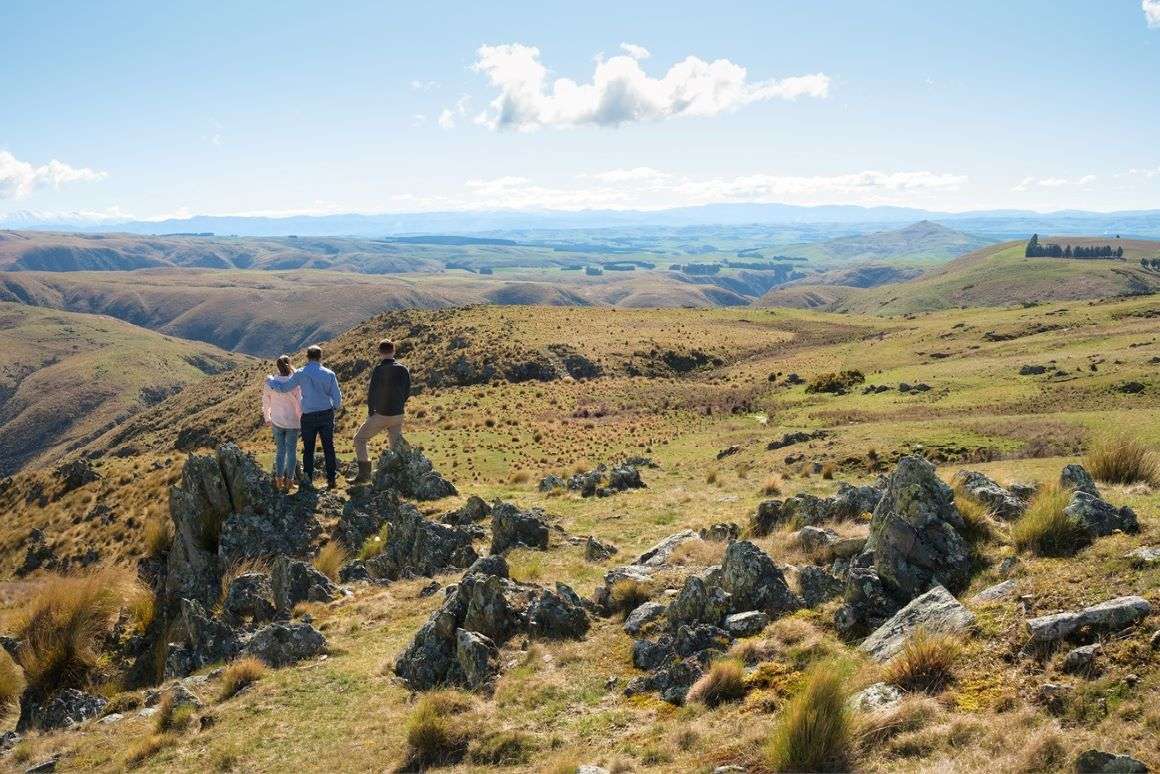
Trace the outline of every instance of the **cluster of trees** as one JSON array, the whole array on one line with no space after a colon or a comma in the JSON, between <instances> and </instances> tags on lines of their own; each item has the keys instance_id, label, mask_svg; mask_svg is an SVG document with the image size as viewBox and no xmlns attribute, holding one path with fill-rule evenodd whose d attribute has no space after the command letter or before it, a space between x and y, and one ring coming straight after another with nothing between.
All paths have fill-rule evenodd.
<instances>
[{"instance_id":1,"label":"cluster of trees","mask_svg":"<svg viewBox=\"0 0 1160 774\"><path fill-rule=\"evenodd\" d=\"M682 271L687 274L694 275L714 275L718 273L722 267L720 263L690 263L684 265L674 264L669 268L674 271Z\"/></svg>"},{"instance_id":2,"label":"cluster of trees","mask_svg":"<svg viewBox=\"0 0 1160 774\"><path fill-rule=\"evenodd\" d=\"M1033 234L1025 249L1025 257L1081 258L1112 259L1122 259L1124 252L1122 247L1114 247L1107 245L1086 247L1082 246L1073 247L1069 244L1064 247L1053 243L1040 243L1037 234Z\"/></svg>"},{"instance_id":3,"label":"cluster of trees","mask_svg":"<svg viewBox=\"0 0 1160 774\"><path fill-rule=\"evenodd\" d=\"M1145 269L1151 269L1156 271L1160 271L1160 257L1148 258L1141 257L1140 261L1141 267Z\"/></svg>"}]
</instances>

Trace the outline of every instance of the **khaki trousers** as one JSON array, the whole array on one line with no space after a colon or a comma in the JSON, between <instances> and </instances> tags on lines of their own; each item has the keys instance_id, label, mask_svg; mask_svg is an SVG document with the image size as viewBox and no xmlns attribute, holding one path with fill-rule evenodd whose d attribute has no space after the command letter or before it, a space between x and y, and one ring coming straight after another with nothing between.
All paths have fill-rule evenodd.
<instances>
[{"instance_id":1,"label":"khaki trousers","mask_svg":"<svg viewBox=\"0 0 1160 774\"><path fill-rule=\"evenodd\" d=\"M404 415L385 416L376 414L372 414L360 425L353 439L357 460L361 462L369 462L368 443L371 438L385 430L388 431L390 447L397 450L402 440L402 430L404 419Z\"/></svg>"}]
</instances>

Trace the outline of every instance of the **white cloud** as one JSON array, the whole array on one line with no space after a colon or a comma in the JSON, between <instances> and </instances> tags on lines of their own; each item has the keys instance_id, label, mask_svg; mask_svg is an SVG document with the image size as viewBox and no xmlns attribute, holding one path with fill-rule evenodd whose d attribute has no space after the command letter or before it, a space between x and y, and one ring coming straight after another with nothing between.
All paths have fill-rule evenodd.
<instances>
[{"instance_id":1,"label":"white cloud","mask_svg":"<svg viewBox=\"0 0 1160 774\"><path fill-rule=\"evenodd\" d=\"M654 168L642 166L628 169L614 169L601 172L581 175L580 178L589 178L608 183L670 179L670 175Z\"/></svg>"},{"instance_id":2,"label":"white cloud","mask_svg":"<svg viewBox=\"0 0 1160 774\"><path fill-rule=\"evenodd\" d=\"M1094 175L1089 174L1078 178L1051 177L1039 178L1031 176L1026 177L1013 187L1011 191L1022 192L1037 188L1046 188L1081 187L1091 184L1098 178Z\"/></svg>"},{"instance_id":3,"label":"white cloud","mask_svg":"<svg viewBox=\"0 0 1160 774\"><path fill-rule=\"evenodd\" d=\"M107 173L86 168L76 168L54 159L41 166L34 166L27 162L21 161L7 151L0 151L0 199L18 199L26 197L35 191L47 187L58 188L66 183L96 181L106 178Z\"/></svg>"},{"instance_id":4,"label":"white cloud","mask_svg":"<svg viewBox=\"0 0 1160 774\"><path fill-rule=\"evenodd\" d=\"M1130 168L1124 175L1132 177L1142 176L1148 179L1152 179L1156 177L1160 177L1160 167L1153 168ZM1116 177L1122 177L1123 175L1116 174Z\"/></svg>"},{"instance_id":5,"label":"white cloud","mask_svg":"<svg viewBox=\"0 0 1160 774\"><path fill-rule=\"evenodd\" d=\"M412 80L410 83L410 88L415 91L425 92L430 91L438 87L438 82L433 80Z\"/></svg>"},{"instance_id":6,"label":"white cloud","mask_svg":"<svg viewBox=\"0 0 1160 774\"><path fill-rule=\"evenodd\" d=\"M636 44L621 42L620 49L633 59L642 60L651 57L651 52L646 48Z\"/></svg>"},{"instance_id":7,"label":"white cloud","mask_svg":"<svg viewBox=\"0 0 1160 774\"><path fill-rule=\"evenodd\" d=\"M1160 28L1160 0L1141 0L1141 6L1145 16L1147 23L1150 28Z\"/></svg>"},{"instance_id":8,"label":"white cloud","mask_svg":"<svg viewBox=\"0 0 1160 774\"><path fill-rule=\"evenodd\" d=\"M438 118L438 123L441 128L446 129L451 129L455 127L458 119L466 116L470 102L470 97L462 94L453 107L443 109Z\"/></svg>"},{"instance_id":9,"label":"white cloud","mask_svg":"<svg viewBox=\"0 0 1160 774\"><path fill-rule=\"evenodd\" d=\"M641 121L657 121L679 116L713 116L755 102L779 99L792 100L804 96L821 98L829 95L830 78L822 73L761 81L750 81L745 68L723 58L709 63L692 55L672 66L661 79L648 76L634 56L620 55L597 61L591 83L581 83L563 77L548 83L548 70L540 61L539 48L518 44L479 47L473 69L485 75L499 93L475 121L493 130L510 129L529 131L543 127L612 126Z\"/></svg>"}]
</instances>

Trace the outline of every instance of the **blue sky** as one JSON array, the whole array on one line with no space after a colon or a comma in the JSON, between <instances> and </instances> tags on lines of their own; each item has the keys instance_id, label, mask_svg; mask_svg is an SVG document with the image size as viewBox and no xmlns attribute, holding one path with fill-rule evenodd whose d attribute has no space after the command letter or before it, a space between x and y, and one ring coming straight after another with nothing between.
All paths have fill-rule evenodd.
<instances>
[{"instance_id":1,"label":"blue sky","mask_svg":"<svg viewBox=\"0 0 1160 774\"><path fill-rule=\"evenodd\" d=\"M24 211L152 218L185 214L371 212L474 208L651 208L725 201L781 201L798 204L896 204L956 210L1004 207L1113 209L1160 208L1160 0L1002 0L895 2L616 3L388 4L379 2L97 3L7 1L0 6L0 214Z\"/></svg>"}]
</instances>

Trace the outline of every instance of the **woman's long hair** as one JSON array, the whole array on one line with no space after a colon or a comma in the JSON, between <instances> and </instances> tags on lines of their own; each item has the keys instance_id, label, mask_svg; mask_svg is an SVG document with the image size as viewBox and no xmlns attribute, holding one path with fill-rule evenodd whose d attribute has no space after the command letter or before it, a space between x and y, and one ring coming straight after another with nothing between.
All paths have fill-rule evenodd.
<instances>
[{"instance_id":1,"label":"woman's long hair","mask_svg":"<svg viewBox=\"0 0 1160 774\"><path fill-rule=\"evenodd\" d=\"M276 363L279 373L283 376L290 376L294 370L291 364L291 360L289 356L284 354L277 358Z\"/></svg>"}]
</instances>

